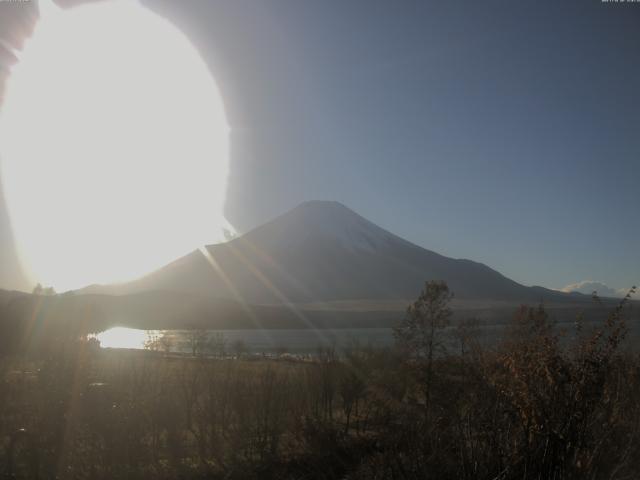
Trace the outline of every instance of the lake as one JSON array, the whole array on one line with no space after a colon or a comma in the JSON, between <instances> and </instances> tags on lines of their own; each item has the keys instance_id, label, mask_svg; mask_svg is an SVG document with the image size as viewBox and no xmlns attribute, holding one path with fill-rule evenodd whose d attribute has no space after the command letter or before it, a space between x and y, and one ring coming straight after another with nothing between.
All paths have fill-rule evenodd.
<instances>
[{"instance_id":1,"label":"lake","mask_svg":"<svg viewBox=\"0 0 640 480\"><path fill-rule=\"evenodd\" d=\"M361 346L369 345L379 347L390 346L393 342L392 328L366 328L364 329L324 329L320 330L308 329L246 330L207 330L206 334L209 340L214 342L222 337L227 352L232 352L237 342L242 342L244 349L247 353L258 354L262 353L271 354L288 352L294 354L308 354L315 353L319 347L334 347L339 350L357 342ZM164 337L168 339L171 351L185 353L191 353L191 338L192 334L188 331L177 330L159 331L149 331L120 327L116 327L95 335L103 348L118 348L141 349Z\"/></svg>"},{"instance_id":2,"label":"lake","mask_svg":"<svg viewBox=\"0 0 640 480\"><path fill-rule=\"evenodd\" d=\"M298 355L315 354L319 347L333 347L339 352L350 346L356 345L360 346L387 347L394 343L393 330L389 328L347 328L345 329L276 329L208 330L199 333L203 336L200 341L205 340L210 344L224 345L224 351L231 354L236 350L237 345L241 343L243 352L251 354L277 354L288 353ZM167 345L171 352L191 353L191 345L194 340L194 333L186 330L155 330L151 331L121 327L115 327L95 335L103 348L143 349L153 345L160 351ZM495 342L504 331L504 325L482 325L474 330L473 336L475 340L486 345ZM636 322L631 322L627 339L624 344L625 348L637 350L640 343L640 328ZM447 347L454 349L460 348L455 336L455 327L449 327L444 331ZM559 325L571 333L573 324L568 323ZM585 332L596 324L586 323Z\"/></svg>"}]
</instances>

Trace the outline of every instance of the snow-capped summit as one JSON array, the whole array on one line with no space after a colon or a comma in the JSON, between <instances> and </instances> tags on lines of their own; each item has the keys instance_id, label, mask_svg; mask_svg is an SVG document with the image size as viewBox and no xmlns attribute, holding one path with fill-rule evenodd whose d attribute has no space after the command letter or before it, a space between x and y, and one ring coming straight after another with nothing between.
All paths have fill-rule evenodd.
<instances>
[{"instance_id":1,"label":"snow-capped summit","mask_svg":"<svg viewBox=\"0 0 640 480\"><path fill-rule=\"evenodd\" d=\"M305 202L271 222L259 227L248 235L255 241L259 243L266 242L279 244L285 246L293 241L315 241L319 239L336 242L346 249L355 251L362 250L373 252L386 246L397 237L354 212L339 202L314 200Z\"/></svg>"}]
</instances>

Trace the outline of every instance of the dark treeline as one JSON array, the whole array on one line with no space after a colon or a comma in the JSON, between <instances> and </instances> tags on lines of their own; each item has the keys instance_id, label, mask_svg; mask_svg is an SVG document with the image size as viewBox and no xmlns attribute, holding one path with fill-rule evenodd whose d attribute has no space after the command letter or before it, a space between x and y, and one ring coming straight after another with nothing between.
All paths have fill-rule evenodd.
<instances>
[{"instance_id":1,"label":"dark treeline","mask_svg":"<svg viewBox=\"0 0 640 480\"><path fill-rule=\"evenodd\" d=\"M579 318L569 331L555 327L543 307L521 307L503 337L490 348L477 343L477 322L462 322L454 327L455 349L438 334L450 323L449 290L445 284L430 281L397 328L395 349L351 348L338 352L325 348L310 362L164 356L159 352L100 351L76 322L58 336L36 322L17 326L3 318L0 369L0 472L5 478L72 479L222 478L227 479L633 479L640 477L640 360L620 348L626 333L626 298L594 330L585 328Z\"/></svg>"}]
</instances>

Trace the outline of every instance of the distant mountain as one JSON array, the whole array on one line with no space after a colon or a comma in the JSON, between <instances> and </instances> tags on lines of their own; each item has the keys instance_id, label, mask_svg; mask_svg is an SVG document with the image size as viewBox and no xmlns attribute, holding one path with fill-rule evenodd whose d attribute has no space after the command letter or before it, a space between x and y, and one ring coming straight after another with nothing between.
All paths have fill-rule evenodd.
<instances>
[{"instance_id":1,"label":"distant mountain","mask_svg":"<svg viewBox=\"0 0 640 480\"><path fill-rule=\"evenodd\" d=\"M12 300L16 298L25 297L29 295L27 293L13 290L12 291L4 290L0 289L0 308L5 306Z\"/></svg>"},{"instance_id":2,"label":"distant mountain","mask_svg":"<svg viewBox=\"0 0 640 480\"><path fill-rule=\"evenodd\" d=\"M516 303L577 301L575 296L539 287L527 287L509 279L485 265L470 260L449 258L411 243L381 228L339 203L328 201L310 201L302 204L285 214L227 243L214 245L195 251L140 279L119 285L90 286L80 292L122 295L150 291L178 292L220 299L227 299L254 304L275 304L325 302L352 300L411 300L417 296L425 281L431 279L445 280L458 299Z\"/></svg>"},{"instance_id":3,"label":"distant mountain","mask_svg":"<svg viewBox=\"0 0 640 480\"><path fill-rule=\"evenodd\" d=\"M554 319L573 321L578 313L584 313L587 320L601 320L613 306L613 298L595 306L590 296L520 285L482 264L468 260L448 258L413 244L381 228L338 203L315 201L306 203L232 241L197 250L138 280L118 285L93 285L80 291L48 297L0 290L0 322L17 321L39 327L28 330L43 336L43 332L74 329L78 325L90 331L99 331L116 325L147 329L211 328L216 329L274 328L330 328L392 326L401 318L408 304L417 297L426 279L446 280L455 295L453 303L454 319L476 318L487 323L502 323L511 318L519 303L536 304L542 301Z\"/></svg>"}]
</instances>

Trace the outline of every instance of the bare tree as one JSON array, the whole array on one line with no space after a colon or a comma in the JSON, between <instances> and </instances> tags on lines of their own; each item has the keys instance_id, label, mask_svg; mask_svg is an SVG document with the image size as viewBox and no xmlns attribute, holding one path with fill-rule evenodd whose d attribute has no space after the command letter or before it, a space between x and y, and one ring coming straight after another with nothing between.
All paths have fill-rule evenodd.
<instances>
[{"instance_id":1,"label":"bare tree","mask_svg":"<svg viewBox=\"0 0 640 480\"><path fill-rule=\"evenodd\" d=\"M445 281L427 281L423 290L417 300L408 307L405 317L401 324L394 329L394 334L398 345L409 363L414 367L420 378L420 383L423 389L425 412L428 412L433 378L433 371L434 357L437 350L444 351L444 346L437 334L448 325L452 314L449 303L453 296Z\"/></svg>"},{"instance_id":2,"label":"bare tree","mask_svg":"<svg viewBox=\"0 0 640 480\"><path fill-rule=\"evenodd\" d=\"M225 358L226 352L227 340L223 332L216 332L213 336L209 341L209 345L214 355L220 358Z\"/></svg>"},{"instance_id":3,"label":"bare tree","mask_svg":"<svg viewBox=\"0 0 640 480\"><path fill-rule=\"evenodd\" d=\"M193 356L202 355L206 346L208 339L208 334L206 330L200 328L196 328L188 331L187 339L188 345Z\"/></svg>"},{"instance_id":4,"label":"bare tree","mask_svg":"<svg viewBox=\"0 0 640 480\"><path fill-rule=\"evenodd\" d=\"M146 333L146 339L144 342L144 349L152 351L157 351L159 348L159 341L160 337L158 333L154 331L148 330Z\"/></svg>"},{"instance_id":5,"label":"bare tree","mask_svg":"<svg viewBox=\"0 0 640 480\"><path fill-rule=\"evenodd\" d=\"M160 337L159 342L161 348L163 352L167 355L170 353L174 343L172 338L165 333L165 334Z\"/></svg>"},{"instance_id":6,"label":"bare tree","mask_svg":"<svg viewBox=\"0 0 640 480\"><path fill-rule=\"evenodd\" d=\"M34 288L33 287L32 294L37 295L48 296L52 296L57 294L54 288L50 286L46 287L42 286L43 285L39 283L38 282Z\"/></svg>"}]
</instances>

